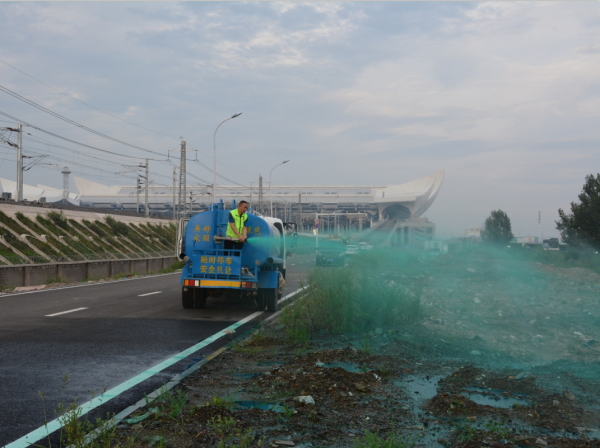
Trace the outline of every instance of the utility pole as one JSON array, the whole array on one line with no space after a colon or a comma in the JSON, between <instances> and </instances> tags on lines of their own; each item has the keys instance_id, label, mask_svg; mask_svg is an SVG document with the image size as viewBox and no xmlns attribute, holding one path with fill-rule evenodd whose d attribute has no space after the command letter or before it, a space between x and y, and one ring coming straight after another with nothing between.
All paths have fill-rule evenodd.
<instances>
[{"instance_id":1,"label":"utility pole","mask_svg":"<svg viewBox=\"0 0 600 448\"><path fill-rule=\"evenodd\" d=\"M139 207L139 196L141 189L140 178L139 174L136 179L136 213L138 213L140 212Z\"/></svg>"},{"instance_id":2,"label":"utility pole","mask_svg":"<svg viewBox=\"0 0 600 448\"><path fill-rule=\"evenodd\" d=\"M264 214L263 205L263 188L262 175L259 174L259 196L258 200L259 204L259 211Z\"/></svg>"},{"instance_id":3,"label":"utility pole","mask_svg":"<svg viewBox=\"0 0 600 448\"><path fill-rule=\"evenodd\" d=\"M23 166L22 143L22 137L23 129L21 123L18 126L17 152L17 202L23 202Z\"/></svg>"},{"instance_id":4,"label":"utility pole","mask_svg":"<svg viewBox=\"0 0 600 448\"><path fill-rule=\"evenodd\" d=\"M181 145L180 165L179 169L180 171L179 180L179 199L178 208L179 214L184 215L186 211L186 148L186 142L182 140Z\"/></svg>"},{"instance_id":5,"label":"utility pole","mask_svg":"<svg viewBox=\"0 0 600 448\"><path fill-rule=\"evenodd\" d=\"M64 167L62 171L61 172L63 175L63 204L67 204L68 202L69 188L69 174L72 174L71 173L68 167Z\"/></svg>"},{"instance_id":6,"label":"utility pole","mask_svg":"<svg viewBox=\"0 0 600 448\"><path fill-rule=\"evenodd\" d=\"M301 193L299 193L298 196L298 219L297 230L302 228L302 210Z\"/></svg>"},{"instance_id":7,"label":"utility pole","mask_svg":"<svg viewBox=\"0 0 600 448\"><path fill-rule=\"evenodd\" d=\"M541 244L543 243L541 233L541 211L539 211L538 214L538 227L539 239L539 243Z\"/></svg>"},{"instance_id":8,"label":"utility pole","mask_svg":"<svg viewBox=\"0 0 600 448\"><path fill-rule=\"evenodd\" d=\"M149 159L146 159L145 170L145 216L148 217L149 215L148 199L149 179Z\"/></svg>"},{"instance_id":9,"label":"utility pole","mask_svg":"<svg viewBox=\"0 0 600 448\"><path fill-rule=\"evenodd\" d=\"M176 176L177 178L176 172L176 168L177 167L173 166L173 189L172 193L173 197L172 204L172 214L173 220L177 220L176 207Z\"/></svg>"}]
</instances>

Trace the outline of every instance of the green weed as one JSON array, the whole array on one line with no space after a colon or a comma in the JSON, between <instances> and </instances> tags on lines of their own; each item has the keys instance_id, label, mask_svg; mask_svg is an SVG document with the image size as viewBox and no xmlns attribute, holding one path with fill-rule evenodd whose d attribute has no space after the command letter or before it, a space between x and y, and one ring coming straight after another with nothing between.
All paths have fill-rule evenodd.
<instances>
[{"instance_id":1,"label":"green weed","mask_svg":"<svg viewBox=\"0 0 600 448\"><path fill-rule=\"evenodd\" d=\"M371 342L371 339L368 334L364 335L364 336L360 346L359 345L359 350L369 355L373 352L374 348Z\"/></svg>"},{"instance_id":2,"label":"green weed","mask_svg":"<svg viewBox=\"0 0 600 448\"><path fill-rule=\"evenodd\" d=\"M296 412L294 408L283 405L283 409L277 416L277 420L282 423L288 421L295 413Z\"/></svg>"},{"instance_id":3,"label":"green weed","mask_svg":"<svg viewBox=\"0 0 600 448\"><path fill-rule=\"evenodd\" d=\"M77 399L66 405L59 403L55 411L56 417L61 427L60 432L60 445L72 448L105 448L118 447L122 445L116 443L117 438L116 429L113 423L113 415L107 415L107 419L97 418L91 420L81 406L77 404ZM42 401L42 407L44 419L44 425L47 431L48 448L52 448L52 442L48 428L48 419L44 394L40 390L38 393ZM62 379L61 389L65 389L70 381L67 374ZM123 446L132 446L131 442ZM33 446L42 448L41 444Z\"/></svg>"},{"instance_id":4,"label":"green weed","mask_svg":"<svg viewBox=\"0 0 600 448\"><path fill-rule=\"evenodd\" d=\"M131 273L120 273L116 274L113 278L118 280L119 279L125 278L129 278L140 275L138 274L133 272Z\"/></svg>"},{"instance_id":5,"label":"green weed","mask_svg":"<svg viewBox=\"0 0 600 448\"><path fill-rule=\"evenodd\" d=\"M373 433L367 430L363 438L355 441L353 445L354 448L411 448L416 445L417 437L412 437L407 440L398 433L389 432L384 435L386 436L381 436L376 433Z\"/></svg>"},{"instance_id":6,"label":"green weed","mask_svg":"<svg viewBox=\"0 0 600 448\"><path fill-rule=\"evenodd\" d=\"M489 420L478 428L473 425L470 421L457 425L457 434L456 439L458 443L465 445L469 442L476 439L478 440L489 439L496 441L509 438L511 433L510 429L506 427L504 421L499 421Z\"/></svg>"},{"instance_id":7,"label":"green weed","mask_svg":"<svg viewBox=\"0 0 600 448\"><path fill-rule=\"evenodd\" d=\"M282 311L281 320L284 325L288 339L296 343L307 343L313 333L321 331L332 333L342 333L352 331L371 331L376 328L398 328L404 325L420 321L424 315L420 300L420 284L414 282L409 289L407 285L389 281L382 275L387 269L393 272L407 262L404 258L397 259L397 254L382 251L371 263L372 254L364 259L357 258L356 263L344 269L315 269L309 273L307 295Z\"/></svg>"},{"instance_id":8,"label":"green weed","mask_svg":"<svg viewBox=\"0 0 600 448\"><path fill-rule=\"evenodd\" d=\"M234 404L234 399L230 397L221 398L221 397L214 396L211 401L206 403L207 406L211 405L228 409L232 408Z\"/></svg>"},{"instance_id":9,"label":"green weed","mask_svg":"<svg viewBox=\"0 0 600 448\"><path fill-rule=\"evenodd\" d=\"M219 439L217 446L219 448L241 448L260 447L266 439L266 436L256 440L251 429L244 431L237 427L235 419L231 417L216 416L211 419L207 425L216 435Z\"/></svg>"},{"instance_id":10,"label":"green weed","mask_svg":"<svg viewBox=\"0 0 600 448\"><path fill-rule=\"evenodd\" d=\"M69 280L59 277L50 277L52 278L48 278L45 282L45 284L49 285L55 283L67 283L68 281Z\"/></svg>"},{"instance_id":11,"label":"green weed","mask_svg":"<svg viewBox=\"0 0 600 448\"><path fill-rule=\"evenodd\" d=\"M70 229L68 224L67 219L62 212L63 211L59 212L51 211L46 214L46 218L50 219L56 226L66 230Z\"/></svg>"},{"instance_id":12,"label":"green weed","mask_svg":"<svg viewBox=\"0 0 600 448\"><path fill-rule=\"evenodd\" d=\"M160 395L154 400L153 404L158 410L157 414L160 415L165 416L175 421L180 421L183 417L183 411L189 397L180 389L175 392L166 388L164 385L159 391ZM147 407L151 402L146 395L145 399Z\"/></svg>"},{"instance_id":13,"label":"green weed","mask_svg":"<svg viewBox=\"0 0 600 448\"><path fill-rule=\"evenodd\" d=\"M497 421L491 420L487 422L482 426L485 428L486 436L491 437L495 439L502 439L506 438L510 435L510 431L505 425L505 421Z\"/></svg>"},{"instance_id":14,"label":"green weed","mask_svg":"<svg viewBox=\"0 0 600 448\"><path fill-rule=\"evenodd\" d=\"M115 234L128 237L129 232L129 227L124 222L118 221L114 218L110 216L106 215L105 220L106 224L110 227Z\"/></svg>"}]
</instances>

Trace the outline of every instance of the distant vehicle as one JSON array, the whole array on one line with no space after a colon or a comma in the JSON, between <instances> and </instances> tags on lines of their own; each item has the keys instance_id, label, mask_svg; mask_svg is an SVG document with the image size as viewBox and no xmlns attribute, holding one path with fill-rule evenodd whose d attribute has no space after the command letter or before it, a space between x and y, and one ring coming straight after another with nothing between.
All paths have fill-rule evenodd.
<instances>
[{"instance_id":1,"label":"distant vehicle","mask_svg":"<svg viewBox=\"0 0 600 448\"><path fill-rule=\"evenodd\" d=\"M359 242L358 246L359 250L364 251L364 250L368 250L372 249L372 246L367 244L366 242Z\"/></svg>"},{"instance_id":2,"label":"distant vehicle","mask_svg":"<svg viewBox=\"0 0 600 448\"><path fill-rule=\"evenodd\" d=\"M319 246L316 250L316 266L326 266L331 265L344 266L345 264L346 247L344 241L340 239L326 239L319 243Z\"/></svg>"},{"instance_id":3,"label":"distant vehicle","mask_svg":"<svg viewBox=\"0 0 600 448\"><path fill-rule=\"evenodd\" d=\"M542 245L544 250L559 250L559 239L557 238L544 238L543 241L543 245Z\"/></svg>"},{"instance_id":4,"label":"distant vehicle","mask_svg":"<svg viewBox=\"0 0 600 448\"><path fill-rule=\"evenodd\" d=\"M345 255L354 255L359 253L359 249L357 245L348 245L347 247L346 245Z\"/></svg>"}]
</instances>

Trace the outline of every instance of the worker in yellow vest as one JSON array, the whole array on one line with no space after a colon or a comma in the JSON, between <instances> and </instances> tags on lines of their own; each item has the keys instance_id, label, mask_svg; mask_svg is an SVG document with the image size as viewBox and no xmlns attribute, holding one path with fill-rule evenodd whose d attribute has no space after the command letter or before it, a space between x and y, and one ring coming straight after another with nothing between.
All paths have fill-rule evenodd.
<instances>
[{"instance_id":1,"label":"worker in yellow vest","mask_svg":"<svg viewBox=\"0 0 600 448\"><path fill-rule=\"evenodd\" d=\"M228 249L241 250L243 247L243 243L247 241L247 227L244 225L248 218L246 212L248 208L248 203L243 200L239 202L237 209L233 210L229 213L228 225L226 235L232 240L225 240L224 249Z\"/></svg>"}]
</instances>

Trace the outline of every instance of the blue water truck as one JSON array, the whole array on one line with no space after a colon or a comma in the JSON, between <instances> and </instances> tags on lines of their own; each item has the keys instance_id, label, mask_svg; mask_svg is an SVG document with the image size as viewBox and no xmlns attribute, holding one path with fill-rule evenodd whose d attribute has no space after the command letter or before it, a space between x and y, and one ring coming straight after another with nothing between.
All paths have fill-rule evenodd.
<instances>
[{"instance_id":1,"label":"blue water truck","mask_svg":"<svg viewBox=\"0 0 600 448\"><path fill-rule=\"evenodd\" d=\"M285 283L286 265L286 227L280 219L260 216L251 210L247 212L248 218L246 223L248 239L241 250L229 249L224 248L230 211L225 209L223 201L209 206L209 210L179 221L177 239L177 257L185 263L181 274L182 296L182 304L184 308L204 308L208 297L225 292L253 300L257 310L275 311ZM238 207L233 200L232 209Z\"/></svg>"}]
</instances>

